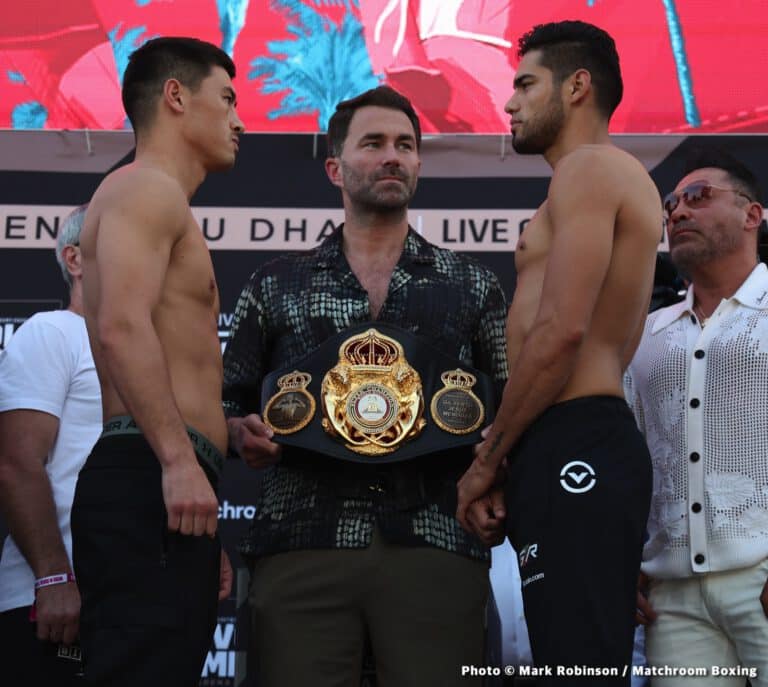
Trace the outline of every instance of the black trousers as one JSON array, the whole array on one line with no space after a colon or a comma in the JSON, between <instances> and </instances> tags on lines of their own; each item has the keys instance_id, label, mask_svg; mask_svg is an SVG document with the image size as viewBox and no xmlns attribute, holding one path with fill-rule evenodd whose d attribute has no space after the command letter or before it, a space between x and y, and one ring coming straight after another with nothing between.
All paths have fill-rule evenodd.
<instances>
[{"instance_id":1,"label":"black trousers","mask_svg":"<svg viewBox=\"0 0 768 687\"><path fill-rule=\"evenodd\" d=\"M536 685L630 685L637 580L652 488L652 469L647 447L624 400L614 397L589 397L557 404L543 413L521 439L511 457L507 487L508 533L519 558L524 605L535 665L544 669Z\"/></svg>"},{"instance_id":2,"label":"black trousers","mask_svg":"<svg viewBox=\"0 0 768 687\"><path fill-rule=\"evenodd\" d=\"M83 685L79 655L79 647L62 647L52 642L39 640L36 635L36 623L29 621L30 606L13 609L0 613L0 673L3 677L1 682L10 686L39 687L77 687Z\"/></svg>"},{"instance_id":3,"label":"black trousers","mask_svg":"<svg viewBox=\"0 0 768 687\"><path fill-rule=\"evenodd\" d=\"M72 512L73 554L75 572L82 597L81 636L86 684L102 687L192 687L197 685L217 620L220 547L218 539L169 533L162 493L160 464L142 435L125 435L99 439L79 476Z\"/></svg>"}]
</instances>

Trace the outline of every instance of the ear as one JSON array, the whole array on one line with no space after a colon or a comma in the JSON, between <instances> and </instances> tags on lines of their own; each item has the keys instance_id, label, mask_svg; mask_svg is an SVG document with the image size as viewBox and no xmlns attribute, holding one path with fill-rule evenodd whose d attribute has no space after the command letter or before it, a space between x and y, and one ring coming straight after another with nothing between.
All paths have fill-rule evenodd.
<instances>
[{"instance_id":1,"label":"ear","mask_svg":"<svg viewBox=\"0 0 768 687\"><path fill-rule=\"evenodd\" d=\"M165 81L163 88L163 101L175 112L180 113L184 111L186 90L182 84L176 78L171 78Z\"/></svg>"},{"instance_id":2,"label":"ear","mask_svg":"<svg viewBox=\"0 0 768 687\"><path fill-rule=\"evenodd\" d=\"M82 276L82 261L79 246L65 245L62 251L62 258L67 270L74 279Z\"/></svg>"},{"instance_id":3,"label":"ear","mask_svg":"<svg viewBox=\"0 0 768 687\"><path fill-rule=\"evenodd\" d=\"M762 221L764 212L763 207L757 202L750 202L745 208L746 212L745 229L749 231L758 231Z\"/></svg>"},{"instance_id":4,"label":"ear","mask_svg":"<svg viewBox=\"0 0 768 687\"><path fill-rule=\"evenodd\" d=\"M578 69L569 77L565 81L565 96L570 104L576 104L584 100L591 91L591 75L589 71L585 69Z\"/></svg>"},{"instance_id":5,"label":"ear","mask_svg":"<svg viewBox=\"0 0 768 687\"><path fill-rule=\"evenodd\" d=\"M336 157L328 157L325 162L325 169L328 177L332 184L340 188L343 188L343 182L340 158Z\"/></svg>"}]
</instances>

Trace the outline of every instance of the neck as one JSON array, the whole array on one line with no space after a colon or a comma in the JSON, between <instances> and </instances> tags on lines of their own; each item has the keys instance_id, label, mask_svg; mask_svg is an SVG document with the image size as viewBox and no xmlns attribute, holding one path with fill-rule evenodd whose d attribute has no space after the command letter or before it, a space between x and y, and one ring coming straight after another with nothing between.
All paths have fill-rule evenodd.
<instances>
[{"instance_id":1,"label":"neck","mask_svg":"<svg viewBox=\"0 0 768 687\"><path fill-rule=\"evenodd\" d=\"M400 210L392 214L351 212L345 206L345 219L343 235L343 248L348 260L352 257L359 259L371 259L386 260L394 257L395 263L400 256L408 232L407 209Z\"/></svg>"},{"instance_id":2,"label":"neck","mask_svg":"<svg viewBox=\"0 0 768 687\"><path fill-rule=\"evenodd\" d=\"M611 143L608 131L608 121L594 116L587 118L583 116L576 117L566 122L556 140L542 155L553 169L561 159L581 146L588 145L607 145Z\"/></svg>"},{"instance_id":3,"label":"neck","mask_svg":"<svg viewBox=\"0 0 768 687\"><path fill-rule=\"evenodd\" d=\"M732 297L748 277L758 263L754 259L748 260L741 256L727 256L698 266L692 271L691 280L694 286L694 305L697 305L705 317L711 315L721 301Z\"/></svg>"},{"instance_id":4,"label":"neck","mask_svg":"<svg viewBox=\"0 0 768 687\"><path fill-rule=\"evenodd\" d=\"M163 171L178 181L189 200L192 196L205 179L206 171L199 158L195 155L171 132L165 132L158 130L153 130L152 134L148 134L137 141L135 159L137 165L152 167Z\"/></svg>"},{"instance_id":5,"label":"neck","mask_svg":"<svg viewBox=\"0 0 768 687\"><path fill-rule=\"evenodd\" d=\"M67 310L84 317L82 290L82 284L81 279L76 277L69 293L69 303Z\"/></svg>"}]
</instances>

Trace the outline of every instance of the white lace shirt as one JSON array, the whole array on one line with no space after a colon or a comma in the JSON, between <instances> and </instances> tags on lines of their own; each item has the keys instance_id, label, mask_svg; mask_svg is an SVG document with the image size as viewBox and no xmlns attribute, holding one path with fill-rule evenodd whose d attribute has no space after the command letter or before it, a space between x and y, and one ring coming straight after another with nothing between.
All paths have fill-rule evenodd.
<instances>
[{"instance_id":1,"label":"white lace shirt","mask_svg":"<svg viewBox=\"0 0 768 687\"><path fill-rule=\"evenodd\" d=\"M693 286L684 301L652 313L647 320L642 340L625 378L627 398L648 444L653 461L653 493L642 570L654 578L677 578L750 566L768 557L768 268L761 262L732 297L721 302L702 328L693 312Z\"/></svg>"}]
</instances>

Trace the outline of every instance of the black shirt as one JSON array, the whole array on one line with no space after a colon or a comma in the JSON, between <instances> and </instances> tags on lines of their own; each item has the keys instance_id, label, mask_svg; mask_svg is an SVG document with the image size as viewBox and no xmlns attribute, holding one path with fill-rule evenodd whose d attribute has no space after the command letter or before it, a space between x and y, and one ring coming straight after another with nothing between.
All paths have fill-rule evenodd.
<instances>
[{"instance_id":1,"label":"black shirt","mask_svg":"<svg viewBox=\"0 0 768 687\"><path fill-rule=\"evenodd\" d=\"M471 446L399 463L377 466L352 464L308 452L284 450L281 462L266 471L253 522L240 550L248 556L311 548L365 548L370 542L374 523L389 543L420 546L427 545L482 559L488 556L487 547L463 530L455 519L456 482L472 460ZM228 417L261 412L261 382L268 372L293 365L330 337L351 326L372 320L367 294L351 270L342 250L342 225L315 250L278 258L264 265L247 283L237 303L231 336L224 355L224 407ZM411 229L391 278L387 297L377 318L421 336L453 358L487 373L497 382L499 394L507 377L504 330L506 313L505 296L494 273L465 256L432 245Z\"/></svg>"}]
</instances>

